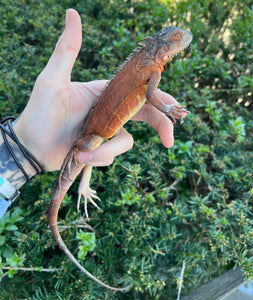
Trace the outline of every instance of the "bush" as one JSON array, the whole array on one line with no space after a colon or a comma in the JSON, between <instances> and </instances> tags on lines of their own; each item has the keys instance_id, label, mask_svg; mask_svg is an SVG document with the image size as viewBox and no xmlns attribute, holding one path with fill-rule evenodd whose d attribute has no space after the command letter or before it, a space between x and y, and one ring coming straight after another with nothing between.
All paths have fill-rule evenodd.
<instances>
[{"instance_id":1,"label":"bush","mask_svg":"<svg viewBox=\"0 0 253 300\"><path fill-rule=\"evenodd\" d=\"M61 206L59 224L63 238L72 252L82 260L82 264L95 276L115 286L132 284L133 288L125 294L115 294L105 290L89 279L71 264L52 239L47 223L47 215L52 186L57 174L38 176L24 187L20 198L0 221L1 287L1 299L174 299L177 292L182 264L186 264L182 293L186 293L236 265L241 265L246 279L251 279L253 274L252 169L253 158L252 147L252 109L253 9L251 1L244 0L212 1L118 1L70 1L3 1L0 8L1 16L0 37L1 41L0 60L1 72L0 85L1 115L19 114L26 104L37 76L45 65L63 28L65 10L69 7L76 8L82 16L84 34L82 49L73 71L73 80L84 81L108 77L145 35L151 35L158 31L166 24L176 24L192 31L194 39L189 49L165 67L160 88L174 96L191 111L184 124L175 126L175 146L168 150L163 148L154 130L145 124L129 122L126 127L133 135L135 140L134 148L116 159L111 167L95 169L92 183L102 200L102 212L89 207L91 221L88 226L81 214L76 211L77 183L74 184Z\"/></svg>"}]
</instances>

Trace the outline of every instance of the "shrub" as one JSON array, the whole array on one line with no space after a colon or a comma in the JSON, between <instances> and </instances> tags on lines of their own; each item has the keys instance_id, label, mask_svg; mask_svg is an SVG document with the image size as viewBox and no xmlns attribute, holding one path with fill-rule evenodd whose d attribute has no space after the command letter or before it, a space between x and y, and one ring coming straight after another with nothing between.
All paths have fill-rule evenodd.
<instances>
[{"instance_id":1,"label":"shrub","mask_svg":"<svg viewBox=\"0 0 253 300\"><path fill-rule=\"evenodd\" d=\"M186 265L182 293L186 293L236 265L241 265L246 279L252 278L252 234L253 230L252 217L252 165L253 161L252 144L252 107L253 9L251 1L244 0L212 1L118 1L70 1L3 1L0 10L2 16L0 30L1 47L0 58L1 74L0 83L1 115L19 114L26 104L37 76L45 65L63 28L65 10L69 7L76 8L82 16L84 33L83 46L73 72L73 80L86 81L101 78L108 78L143 37L157 32L166 24L176 24L192 31L194 39L190 48L165 67L160 87L174 96L191 111L184 124L175 126L175 146L168 150L163 148L154 130L145 124L129 122L126 127L134 135L135 145L133 149L116 158L112 166L94 170L92 183L102 200L102 212L89 207L91 221L88 225L80 213L76 212L77 183L74 184L61 206L59 221L62 236L71 250L91 273L114 286L132 284L133 288L126 294L115 294L103 289L78 271L66 258L52 239L47 223L47 214L52 186L57 174L38 176L24 187L20 199L0 221L1 291L0 299L175 299L182 265L184 261ZM26 272L12 270L20 267L33 268Z\"/></svg>"}]
</instances>

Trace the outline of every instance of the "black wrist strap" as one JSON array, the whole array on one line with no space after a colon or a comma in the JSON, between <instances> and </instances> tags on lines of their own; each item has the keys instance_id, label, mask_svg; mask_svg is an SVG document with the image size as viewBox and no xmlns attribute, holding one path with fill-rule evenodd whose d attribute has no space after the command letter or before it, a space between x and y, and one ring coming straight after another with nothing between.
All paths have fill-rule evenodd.
<instances>
[{"instance_id":1,"label":"black wrist strap","mask_svg":"<svg viewBox=\"0 0 253 300\"><path fill-rule=\"evenodd\" d=\"M12 148L11 147L7 138L7 135L15 142L21 152L30 164L33 167L37 174L44 172L44 170L42 166L36 158L20 143L12 127L12 125L11 121L15 121L15 118L10 116L2 120L0 124L0 127L3 139L5 143L8 150L9 150L10 154L18 167L22 172L28 181L31 179L19 161Z\"/></svg>"}]
</instances>

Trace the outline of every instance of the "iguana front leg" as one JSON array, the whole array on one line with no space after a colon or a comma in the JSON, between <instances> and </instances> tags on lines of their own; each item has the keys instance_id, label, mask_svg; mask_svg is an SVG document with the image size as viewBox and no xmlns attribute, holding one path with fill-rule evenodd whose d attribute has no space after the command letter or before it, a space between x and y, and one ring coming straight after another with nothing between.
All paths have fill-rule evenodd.
<instances>
[{"instance_id":1,"label":"iguana front leg","mask_svg":"<svg viewBox=\"0 0 253 300\"><path fill-rule=\"evenodd\" d=\"M176 122L175 115L179 118L179 121L181 125L183 123L183 119L181 113L191 113L188 111L184 109L187 107L174 104L165 104L159 96L158 98L156 91L157 91L157 87L160 81L161 77L161 73L159 72L154 72L151 77L149 81L146 93L146 97L147 101L157 108L158 110L167 115L172 119L173 124L177 123Z\"/></svg>"}]
</instances>

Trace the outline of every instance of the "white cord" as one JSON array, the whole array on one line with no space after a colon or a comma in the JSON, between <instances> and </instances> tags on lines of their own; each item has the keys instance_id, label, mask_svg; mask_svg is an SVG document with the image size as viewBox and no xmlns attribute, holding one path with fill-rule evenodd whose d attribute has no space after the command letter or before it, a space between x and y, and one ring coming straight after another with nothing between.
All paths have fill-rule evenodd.
<instances>
[{"instance_id":1,"label":"white cord","mask_svg":"<svg viewBox=\"0 0 253 300\"><path fill-rule=\"evenodd\" d=\"M183 261L183 264L180 277L178 292L177 300L181 300L180 299L181 290L183 282L183 277L185 269L185 261Z\"/></svg>"}]
</instances>

